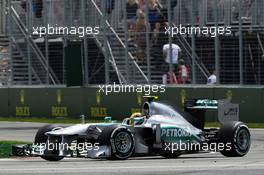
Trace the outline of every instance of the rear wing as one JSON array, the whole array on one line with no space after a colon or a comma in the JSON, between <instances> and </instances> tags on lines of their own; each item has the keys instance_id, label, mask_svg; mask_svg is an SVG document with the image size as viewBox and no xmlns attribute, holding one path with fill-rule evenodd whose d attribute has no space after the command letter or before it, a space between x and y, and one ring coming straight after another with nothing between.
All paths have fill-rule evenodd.
<instances>
[{"instance_id":1,"label":"rear wing","mask_svg":"<svg viewBox=\"0 0 264 175\"><path fill-rule=\"evenodd\" d=\"M239 121L239 104L234 104L229 101L231 100L226 99L220 100L200 99L193 99L189 100L186 100L184 106L185 110L188 112L200 111L213 110L217 111L218 115L218 118L219 122L223 124L227 122L234 121Z\"/></svg>"}]
</instances>

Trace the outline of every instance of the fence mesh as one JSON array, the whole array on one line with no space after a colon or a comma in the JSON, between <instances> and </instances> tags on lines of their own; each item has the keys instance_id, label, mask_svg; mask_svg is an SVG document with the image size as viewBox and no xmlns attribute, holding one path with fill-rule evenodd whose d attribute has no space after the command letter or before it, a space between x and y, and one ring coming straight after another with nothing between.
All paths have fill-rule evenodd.
<instances>
[{"instance_id":1,"label":"fence mesh","mask_svg":"<svg viewBox=\"0 0 264 175\"><path fill-rule=\"evenodd\" d=\"M82 70L85 84L122 83L207 84L211 77L216 78L216 84L235 84L264 85L264 2L260 0L149 0L27 0L10 0L10 3L6 5L8 14L17 13L17 21L13 19L7 26L10 30L11 52L12 62L17 62L12 67L13 75L31 76L31 82L27 78L23 84L65 84L67 78L66 74L64 49L68 42L81 42L82 52ZM27 74L18 72L19 62L15 54L19 54L24 63L23 68ZM0 22L10 19L5 13L1 13ZM12 78L14 84L23 83L14 76ZM21 28L24 24L26 33L21 33ZM42 37L33 32L43 33ZM174 73L177 79L171 78Z\"/></svg>"}]
</instances>

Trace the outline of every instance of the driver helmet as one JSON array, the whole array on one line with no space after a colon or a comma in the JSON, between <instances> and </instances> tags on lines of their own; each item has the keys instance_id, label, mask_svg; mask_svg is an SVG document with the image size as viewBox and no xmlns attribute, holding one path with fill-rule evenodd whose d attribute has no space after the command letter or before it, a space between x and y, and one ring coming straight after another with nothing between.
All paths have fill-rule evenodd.
<instances>
[{"instance_id":1,"label":"driver helmet","mask_svg":"<svg viewBox=\"0 0 264 175\"><path fill-rule=\"evenodd\" d=\"M138 113L134 113L130 116L129 125L134 125L134 118L139 118L143 117L142 114L143 113L136 112Z\"/></svg>"}]
</instances>

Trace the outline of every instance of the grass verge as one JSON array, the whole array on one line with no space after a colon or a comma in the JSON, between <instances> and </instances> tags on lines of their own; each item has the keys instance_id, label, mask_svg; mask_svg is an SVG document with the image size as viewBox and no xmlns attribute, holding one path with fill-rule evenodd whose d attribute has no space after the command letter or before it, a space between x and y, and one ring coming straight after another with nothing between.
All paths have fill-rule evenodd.
<instances>
[{"instance_id":1,"label":"grass verge","mask_svg":"<svg viewBox=\"0 0 264 175\"><path fill-rule=\"evenodd\" d=\"M264 128L264 123L246 123L249 128L262 129ZM206 127L220 127L220 124L216 122L208 122L210 123L206 123L205 126Z\"/></svg>"},{"instance_id":2,"label":"grass verge","mask_svg":"<svg viewBox=\"0 0 264 175\"><path fill-rule=\"evenodd\" d=\"M13 141L0 141L0 158L8 158L12 156L10 155L11 151L12 145L17 144L30 144L29 142Z\"/></svg>"}]
</instances>

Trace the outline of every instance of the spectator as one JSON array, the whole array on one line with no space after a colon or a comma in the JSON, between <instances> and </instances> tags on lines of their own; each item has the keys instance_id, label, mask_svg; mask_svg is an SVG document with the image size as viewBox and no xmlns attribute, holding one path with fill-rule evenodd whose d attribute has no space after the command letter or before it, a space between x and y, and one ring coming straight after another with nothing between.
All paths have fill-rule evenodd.
<instances>
[{"instance_id":1,"label":"spectator","mask_svg":"<svg viewBox=\"0 0 264 175\"><path fill-rule=\"evenodd\" d=\"M8 49L6 47L0 46L0 59L2 55L2 59L8 52Z\"/></svg>"},{"instance_id":2,"label":"spectator","mask_svg":"<svg viewBox=\"0 0 264 175\"><path fill-rule=\"evenodd\" d=\"M71 5L72 12L71 12L73 16L72 15L73 25L79 25L79 24L81 21L81 10L82 12L81 7L82 9L81 5L81 1L77 0L77 1L76 0L72 1L70 5ZM58 4L59 3L63 2L61 0L57 0ZM56 2L56 0L52 0L52 3ZM67 4L66 0L65 3Z\"/></svg>"},{"instance_id":3,"label":"spectator","mask_svg":"<svg viewBox=\"0 0 264 175\"><path fill-rule=\"evenodd\" d=\"M151 29L151 32L154 31L157 20L157 18L159 14L157 1L155 0L149 0L148 3L149 1L148 6L149 4L148 8L149 6L149 10L148 14L149 13L148 17Z\"/></svg>"},{"instance_id":4,"label":"spectator","mask_svg":"<svg viewBox=\"0 0 264 175\"><path fill-rule=\"evenodd\" d=\"M232 21L238 21L239 19L239 13L238 0L232 0L231 10L232 16Z\"/></svg>"},{"instance_id":5,"label":"spectator","mask_svg":"<svg viewBox=\"0 0 264 175\"><path fill-rule=\"evenodd\" d=\"M43 0L34 0L32 1L33 3L33 12L35 13L35 17L38 18L42 18L43 3Z\"/></svg>"},{"instance_id":6,"label":"spectator","mask_svg":"<svg viewBox=\"0 0 264 175\"><path fill-rule=\"evenodd\" d=\"M106 12L108 15L112 15L111 14L115 6L115 0L107 0L106 3Z\"/></svg>"},{"instance_id":7,"label":"spectator","mask_svg":"<svg viewBox=\"0 0 264 175\"><path fill-rule=\"evenodd\" d=\"M4 47L0 46L0 62L3 57L2 52L3 52L3 48Z\"/></svg>"},{"instance_id":8,"label":"spectator","mask_svg":"<svg viewBox=\"0 0 264 175\"><path fill-rule=\"evenodd\" d=\"M166 32L165 29L168 25L168 22L165 16L161 13L157 16L157 20L155 25L154 34L153 41L154 39L154 44L158 43L160 39L164 39L163 40L167 38L165 32ZM165 43L162 44L162 45L163 46Z\"/></svg>"},{"instance_id":9,"label":"spectator","mask_svg":"<svg viewBox=\"0 0 264 175\"><path fill-rule=\"evenodd\" d=\"M172 71L168 71L167 73L163 75L162 80L164 85L165 83L165 85L168 84L178 84L177 78L174 72Z\"/></svg>"},{"instance_id":10,"label":"spectator","mask_svg":"<svg viewBox=\"0 0 264 175\"><path fill-rule=\"evenodd\" d=\"M143 12L144 12L146 8L146 4L145 1L147 0L139 0L139 4L138 2L140 10Z\"/></svg>"},{"instance_id":11,"label":"spectator","mask_svg":"<svg viewBox=\"0 0 264 175\"><path fill-rule=\"evenodd\" d=\"M95 0L95 2L98 8L102 11L101 6L101 0Z\"/></svg>"},{"instance_id":12,"label":"spectator","mask_svg":"<svg viewBox=\"0 0 264 175\"><path fill-rule=\"evenodd\" d=\"M210 85L215 85L217 82L216 71L213 71L213 73L208 79L207 84Z\"/></svg>"},{"instance_id":13,"label":"spectator","mask_svg":"<svg viewBox=\"0 0 264 175\"><path fill-rule=\"evenodd\" d=\"M165 33L165 27L169 25L168 24L167 21L163 18L161 18L157 21L156 25L152 39L152 41L151 52L150 52L152 57L154 58L153 63L157 69L163 69L162 67L164 66L163 51L163 46L168 43L168 38Z\"/></svg>"},{"instance_id":14,"label":"spectator","mask_svg":"<svg viewBox=\"0 0 264 175\"><path fill-rule=\"evenodd\" d=\"M179 62L179 68L178 79L178 83L181 84L185 84L189 82L189 71L186 65L185 64L184 60L182 59L180 59Z\"/></svg>"},{"instance_id":15,"label":"spectator","mask_svg":"<svg viewBox=\"0 0 264 175\"><path fill-rule=\"evenodd\" d=\"M158 0L160 6L160 10L162 15L166 20L167 22L168 20L168 1L166 0ZM171 16L173 20L174 14L174 9L177 5L178 4L178 0L171 0L171 5L170 3L171 7Z\"/></svg>"},{"instance_id":16,"label":"spectator","mask_svg":"<svg viewBox=\"0 0 264 175\"><path fill-rule=\"evenodd\" d=\"M141 60L142 61L144 61L146 46L146 29L148 24L147 23L145 14L140 10L139 9L138 18L136 24L136 28L135 41L137 45L137 58Z\"/></svg>"},{"instance_id":17,"label":"spectator","mask_svg":"<svg viewBox=\"0 0 264 175\"><path fill-rule=\"evenodd\" d=\"M23 10L24 8L24 11L27 11L27 0L21 0L21 6Z\"/></svg>"},{"instance_id":18,"label":"spectator","mask_svg":"<svg viewBox=\"0 0 264 175\"><path fill-rule=\"evenodd\" d=\"M132 41L134 36L136 22L137 16L137 12L139 7L138 2L137 0L127 0L126 8L127 14L128 31L129 38L128 41Z\"/></svg>"},{"instance_id":19,"label":"spectator","mask_svg":"<svg viewBox=\"0 0 264 175\"><path fill-rule=\"evenodd\" d=\"M174 68L174 70L177 70L178 68L178 60L181 50L181 48L176 44L171 43L173 44L169 45L171 44L165 44L163 47L163 54L165 58L165 62L169 64L172 64Z\"/></svg>"},{"instance_id":20,"label":"spectator","mask_svg":"<svg viewBox=\"0 0 264 175\"><path fill-rule=\"evenodd\" d=\"M8 49L9 48L5 47L0 46L0 86L1 86L7 83L9 76L10 71L9 64L9 59L7 53L8 55Z\"/></svg>"},{"instance_id":21,"label":"spectator","mask_svg":"<svg viewBox=\"0 0 264 175\"><path fill-rule=\"evenodd\" d=\"M51 15L48 15L49 19L47 20L49 20L49 24L51 25L55 25L62 26L64 25L64 9L65 5L64 3L66 2L59 0L54 0L52 1L53 5L53 9L48 9L48 12L49 10ZM75 9L77 8L76 6Z\"/></svg>"},{"instance_id":22,"label":"spectator","mask_svg":"<svg viewBox=\"0 0 264 175\"><path fill-rule=\"evenodd\" d=\"M250 19L252 11L252 9L251 9L255 0L242 0L240 1L241 5L241 11L242 15L241 13L242 19L246 20L249 19ZM239 19L239 0L232 0L232 10L231 8L232 16L232 20L234 21L238 21Z\"/></svg>"}]
</instances>

